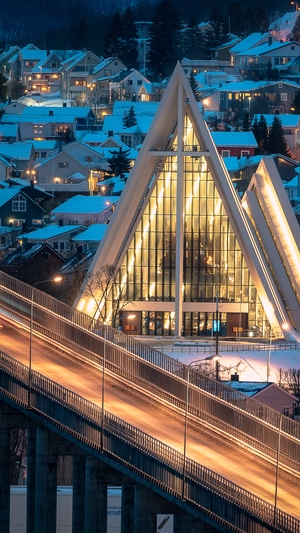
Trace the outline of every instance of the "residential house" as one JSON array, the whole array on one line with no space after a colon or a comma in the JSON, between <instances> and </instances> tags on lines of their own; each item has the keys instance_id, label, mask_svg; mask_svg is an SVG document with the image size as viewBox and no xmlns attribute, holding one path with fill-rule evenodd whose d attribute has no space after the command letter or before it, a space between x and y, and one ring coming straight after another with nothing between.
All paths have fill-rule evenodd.
<instances>
[{"instance_id":1,"label":"residential house","mask_svg":"<svg viewBox=\"0 0 300 533\"><path fill-rule=\"evenodd\" d=\"M295 41L277 42L273 42L273 40L270 36L268 43L246 50L239 52L240 65L241 73L249 78L254 80L257 79L271 67L273 69L279 68L283 65L287 64L293 59L299 56L300 52L300 43Z\"/></svg>"},{"instance_id":2,"label":"residential house","mask_svg":"<svg viewBox=\"0 0 300 533\"><path fill-rule=\"evenodd\" d=\"M6 77L10 83L13 77L11 71L10 64L10 60L16 56L17 56L20 50L21 49L17 46L6 46L4 51L0 54L0 71L2 75Z\"/></svg>"},{"instance_id":3,"label":"residential house","mask_svg":"<svg viewBox=\"0 0 300 533\"><path fill-rule=\"evenodd\" d=\"M78 195L71 198L59 206L52 210L52 213L55 217L56 223L64 224L72 224L85 226L89 226L96 223L101 224L107 223L111 217L116 205L118 201L118 197L100 196L86 196Z\"/></svg>"},{"instance_id":4,"label":"residential house","mask_svg":"<svg viewBox=\"0 0 300 533\"><path fill-rule=\"evenodd\" d=\"M72 238L83 231L84 227L77 225L68 225L50 224L46 226L27 233L20 236L20 239L26 239L26 242L31 243L46 243L56 251L59 252L62 257L68 257L76 252L76 248L72 242Z\"/></svg>"},{"instance_id":5,"label":"residential house","mask_svg":"<svg viewBox=\"0 0 300 533\"><path fill-rule=\"evenodd\" d=\"M13 173L13 169L14 167L12 162L10 159L0 155L0 180L5 180L9 178ZM1 189L1 185L0 183L0 187Z\"/></svg>"},{"instance_id":6,"label":"residential house","mask_svg":"<svg viewBox=\"0 0 300 533\"><path fill-rule=\"evenodd\" d=\"M246 73L248 68L248 64L243 53L251 52L251 51L263 45L281 42L279 38L269 32L261 33L257 32L249 35L233 46L230 51L231 55L231 61L232 65L236 68L236 72L242 75Z\"/></svg>"},{"instance_id":7,"label":"residential house","mask_svg":"<svg viewBox=\"0 0 300 533\"><path fill-rule=\"evenodd\" d=\"M227 41L224 43L216 47L213 47L209 50L211 50L213 59L223 61L230 61L231 59L231 51L232 47L239 43L241 39L237 37L232 35L229 41Z\"/></svg>"},{"instance_id":8,"label":"residential house","mask_svg":"<svg viewBox=\"0 0 300 533\"><path fill-rule=\"evenodd\" d=\"M29 243L24 237L19 246L9 254L4 257L0 263L0 270L27 283L32 284L53 277L65 262L64 258L47 243ZM51 286L56 284L47 284ZM46 290L51 289L48 286Z\"/></svg>"},{"instance_id":9,"label":"residential house","mask_svg":"<svg viewBox=\"0 0 300 533\"><path fill-rule=\"evenodd\" d=\"M0 225L21 228L25 230L33 227L42 225L45 212L43 205L44 201L49 197L43 190L28 186L24 187L8 186L7 188L3 188L0 193L0 206L1 212Z\"/></svg>"},{"instance_id":10,"label":"residential house","mask_svg":"<svg viewBox=\"0 0 300 533\"><path fill-rule=\"evenodd\" d=\"M293 417L294 413L294 408L297 401L296 397L275 383L267 382L254 382L240 381L233 374L232 381L224 382L225 384L249 397L251 397L269 407L287 416Z\"/></svg>"},{"instance_id":11,"label":"residential house","mask_svg":"<svg viewBox=\"0 0 300 533\"><path fill-rule=\"evenodd\" d=\"M82 164L75 159L68 153L62 150L43 162L36 165L36 176L37 182L45 188L45 190L62 199L73 194L84 193L89 194L89 185L88 180L89 174L89 170L87 166Z\"/></svg>"},{"instance_id":12,"label":"residential house","mask_svg":"<svg viewBox=\"0 0 300 533\"><path fill-rule=\"evenodd\" d=\"M75 99L81 94L86 92L89 84L91 84L94 78L93 72L95 67L100 63L100 58L90 51L82 51L61 62L60 70L61 74L61 94L63 98L71 99Z\"/></svg>"},{"instance_id":13,"label":"residential house","mask_svg":"<svg viewBox=\"0 0 300 533\"><path fill-rule=\"evenodd\" d=\"M57 142L53 140L35 140L31 141L27 141L25 142L29 142L33 145L34 151L35 165L47 159L53 155L57 149Z\"/></svg>"},{"instance_id":14,"label":"residential house","mask_svg":"<svg viewBox=\"0 0 300 533\"><path fill-rule=\"evenodd\" d=\"M27 89L29 92L33 91L37 91L41 93L54 93L59 94L61 87L61 73L59 69L62 57L56 52L51 52L41 59L31 70L31 74L28 78L27 83Z\"/></svg>"},{"instance_id":15,"label":"residential house","mask_svg":"<svg viewBox=\"0 0 300 533\"><path fill-rule=\"evenodd\" d=\"M0 145L0 156L2 156L11 163L13 170L13 175L16 177L21 177L25 179L29 177L30 180L32 177L32 172L34 168L34 163L35 157L33 145L32 143L27 143L17 142L13 143L7 142L2 142Z\"/></svg>"},{"instance_id":16,"label":"residential house","mask_svg":"<svg viewBox=\"0 0 300 533\"><path fill-rule=\"evenodd\" d=\"M224 158L231 156L245 158L253 157L258 146L254 135L252 131L246 132L218 132L212 131L211 134L219 154Z\"/></svg>"},{"instance_id":17,"label":"residential house","mask_svg":"<svg viewBox=\"0 0 300 533\"><path fill-rule=\"evenodd\" d=\"M71 238L72 242L73 243L85 253L88 252L95 252L97 249L103 237L108 226L107 224L94 223L84 230Z\"/></svg>"},{"instance_id":18,"label":"residential house","mask_svg":"<svg viewBox=\"0 0 300 533\"><path fill-rule=\"evenodd\" d=\"M138 97L138 92L144 82L148 84L151 82L138 71L134 69L129 70L125 69L120 72L111 78L109 85L109 94L110 102L117 100L137 101Z\"/></svg>"},{"instance_id":19,"label":"residential house","mask_svg":"<svg viewBox=\"0 0 300 533\"><path fill-rule=\"evenodd\" d=\"M20 81L27 87L28 81L31 77L32 69L39 63L47 57L47 50L41 50L33 44L28 44L19 51L19 55L18 60L20 64Z\"/></svg>"},{"instance_id":20,"label":"residential house","mask_svg":"<svg viewBox=\"0 0 300 533\"><path fill-rule=\"evenodd\" d=\"M20 137L20 133L18 124L4 124L0 122L0 143L3 142L16 142L21 140Z\"/></svg>"},{"instance_id":21,"label":"residential house","mask_svg":"<svg viewBox=\"0 0 300 533\"><path fill-rule=\"evenodd\" d=\"M23 109L22 114L24 116L31 116L35 112L41 122L45 122L51 117L65 117L65 121L76 125L73 129L74 136L77 131L91 131L95 124L96 118L93 110L89 107L84 107L68 106L64 101L61 106L49 106L46 101L43 105L37 104L37 108L33 111L31 107L27 106Z\"/></svg>"},{"instance_id":22,"label":"residential house","mask_svg":"<svg viewBox=\"0 0 300 533\"><path fill-rule=\"evenodd\" d=\"M51 111L48 111L48 115L40 112L40 108L38 106L35 112L32 108L29 108L31 113L13 114L10 115L5 113L2 118L2 124L17 124L19 128L21 140L23 141L36 139L57 140L61 140L69 130L75 137L77 126L77 120L75 114L64 113L65 108L55 108L60 110L55 113Z\"/></svg>"},{"instance_id":23,"label":"residential house","mask_svg":"<svg viewBox=\"0 0 300 533\"><path fill-rule=\"evenodd\" d=\"M268 107L269 113L288 113L290 110L299 87L296 83L281 80L277 81L250 81L234 82L224 85L219 89L220 95L220 107L219 111L224 113L233 113L237 111L241 113L246 110L249 112L250 116L260 112L259 110L263 107Z\"/></svg>"},{"instance_id":24,"label":"residential house","mask_svg":"<svg viewBox=\"0 0 300 533\"><path fill-rule=\"evenodd\" d=\"M92 84L97 92L99 101L99 104L107 104L111 102L110 88L109 85L111 79L125 69L127 69L126 65L116 57L110 57L105 59L98 63L93 70L93 75Z\"/></svg>"}]
</instances>

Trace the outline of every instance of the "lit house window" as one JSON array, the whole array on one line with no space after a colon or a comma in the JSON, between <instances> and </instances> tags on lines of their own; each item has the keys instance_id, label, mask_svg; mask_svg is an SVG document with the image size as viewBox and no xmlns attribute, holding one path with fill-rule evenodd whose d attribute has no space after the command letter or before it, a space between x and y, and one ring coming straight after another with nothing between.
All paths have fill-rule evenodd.
<instances>
[{"instance_id":1,"label":"lit house window","mask_svg":"<svg viewBox=\"0 0 300 533\"><path fill-rule=\"evenodd\" d=\"M58 168L67 168L69 167L69 163L65 162L59 162L58 164Z\"/></svg>"},{"instance_id":2,"label":"lit house window","mask_svg":"<svg viewBox=\"0 0 300 533\"><path fill-rule=\"evenodd\" d=\"M20 194L18 194L12 201L12 211L26 211L26 199Z\"/></svg>"}]
</instances>

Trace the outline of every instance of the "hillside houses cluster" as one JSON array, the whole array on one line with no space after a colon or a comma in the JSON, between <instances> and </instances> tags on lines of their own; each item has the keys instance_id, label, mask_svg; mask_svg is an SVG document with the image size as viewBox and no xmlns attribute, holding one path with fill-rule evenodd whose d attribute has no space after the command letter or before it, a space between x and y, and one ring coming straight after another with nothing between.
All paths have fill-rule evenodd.
<instances>
[{"instance_id":1,"label":"hillside houses cluster","mask_svg":"<svg viewBox=\"0 0 300 533\"><path fill-rule=\"evenodd\" d=\"M158 108L165 82L155 83L136 69L130 69L116 57L106 58L97 57L92 51L48 51L30 44L22 48L10 46L0 54L0 71L7 79L9 98L1 107L0 134L0 268L32 283L61 269L75 273L79 263L84 271L88 266L126 184L126 176L112 175L109 163L113 153L126 153L132 167ZM188 78L193 72L197 85L198 107L212 130L212 117L218 117L219 130L210 132L238 192L242 194L261 160L257 153L257 142L252 132L235 131L233 127L222 131L222 120L247 109L251 118L261 116L256 111L258 102L262 97L267 101L268 113L264 113L269 128L276 112L279 116L292 158L276 154L271 155L280 173L288 195L298 216L300 157L300 115L289 114L296 94L300 89L300 44L285 39L279 22L265 34L253 34L243 40L233 37L230 42L214 50L214 59L209 61L184 59L181 63ZM21 82L26 88L26 94L17 100L10 98L13 80ZM271 68L278 70L278 80L260 80L258 74ZM135 123L128 127L124 121L131 109L134 113ZM295 14L289 13L291 28L295 21ZM29 270L33 275L28 279Z\"/></svg>"}]
</instances>

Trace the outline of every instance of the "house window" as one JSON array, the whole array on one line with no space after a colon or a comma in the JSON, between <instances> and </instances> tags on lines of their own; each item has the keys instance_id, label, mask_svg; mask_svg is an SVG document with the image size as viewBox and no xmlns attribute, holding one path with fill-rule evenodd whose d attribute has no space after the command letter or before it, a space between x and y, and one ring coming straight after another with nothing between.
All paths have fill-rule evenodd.
<instances>
[{"instance_id":1,"label":"house window","mask_svg":"<svg viewBox=\"0 0 300 533\"><path fill-rule=\"evenodd\" d=\"M64 247L64 242L60 242L60 246L59 247L61 251L64 250L65 246Z\"/></svg>"},{"instance_id":2,"label":"house window","mask_svg":"<svg viewBox=\"0 0 300 533\"><path fill-rule=\"evenodd\" d=\"M225 157L229 157L230 155L230 151L228 150L222 150L222 153L221 154L223 158Z\"/></svg>"},{"instance_id":3,"label":"house window","mask_svg":"<svg viewBox=\"0 0 300 533\"><path fill-rule=\"evenodd\" d=\"M46 158L47 156L47 152L46 151L42 151L41 154L41 158Z\"/></svg>"},{"instance_id":4,"label":"house window","mask_svg":"<svg viewBox=\"0 0 300 533\"><path fill-rule=\"evenodd\" d=\"M58 248L58 242L54 241L53 243L53 247L56 251Z\"/></svg>"},{"instance_id":5,"label":"house window","mask_svg":"<svg viewBox=\"0 0 300 533\"><path fill-rule=\"evenodd\" d=\"M12 211L26 211L26 199L20 194L18 194L12 201Z\"/></svg>"},{"instance_id":6,"label":"house window","mask_svg":"<svg viewBox=\"0 0 300 533\"><path fill-rule=\"evenodd\" d=\"M111 76L112 73L110 69L106 69L105 71L104 69L104 76L106 77Z\"/></svg>"},{"instance_id":7,"label":"house window","mask_svg":"<svg viewBox=\"0 0 300 533\"><path fill-rule=\"evenodd\" d=\"M89 156L86 156L85 158L85 162L93 162L93 157Z\"/></svg>"},{"instance_id":8,"label":"house window","mask_svg":"<svg viewBox=\"0 0 300 533\"><path fill-rule=\"evenodd\" d=\"M59 162L58 164L58 168L67 168L69 167L69 163L65 162Z\"/></svg>"},{"instance_id":9,"label":"house window","mask_svg":"<svg viewBox=\"0 0 300 533\"><path fill-rule=\"evenodd\" d=\"M242 150L241 153L241 157L245 157L249 156L249 151L247 150Z\"/></svg>"},{"instance_id":10,"label":"house window","mask_svg":"<svg viewBox=\"0 0 300 533\"><path fill-rule=\"evenodd\" d=\"M127 84L132 86L133 85L133 81L132 80L128 80L127 83Z\"/></svg>"},{"instance_id":11,"label":"house window","mask_svg":"<svg viewBox=\"0 0 300 533\"><path fill-rule=\"evenodd\" d=\"M137 85L140 86L142 85L142 80L137 80Z\"/></svg>"},{"instance_id":12,"label":"house window","mask_svg":"<svg viewBox=\"0 0 300 533\"><path fill-rule=\"evenodd\" d=\"M56 67L57 69L57 63L56 62L52 62L51 64L51 68L55 69Z\"/></svg>"},{"instance_id":13,"label":"house window","mask_svg":"<svg viewBox=\"0 0 300 533\"><path fill-rule=\"evenodd\" d=\"M280 93L280 100L284 102L288 101L287 100L287 93Z\"/></svg>"}]
</instances>

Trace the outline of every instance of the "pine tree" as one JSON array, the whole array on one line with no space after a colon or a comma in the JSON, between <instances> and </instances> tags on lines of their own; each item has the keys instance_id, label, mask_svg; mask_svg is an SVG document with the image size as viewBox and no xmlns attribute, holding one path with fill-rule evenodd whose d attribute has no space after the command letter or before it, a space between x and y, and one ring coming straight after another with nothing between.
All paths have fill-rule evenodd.
<instances>
[{"instance_id":1,"label":"pine tree","mask_svg":"<svg viewBox=\"0 0 300 533\"><path fill-rule=\"evenodd\" d=\"M284 132L281 121L277 115L275 115L270 129L269 136L269 147L270 153L276 154L280 154L291 158L291 154L288 148L285 137Z\"/></svg>"},{"instance_id":2,"label":"pine tree","mask_svg":"<svg viewBox=\"0 0 300 533\"><path fill-rule=\"evenodd\" d=\"M127 67L129 69L138 67L138 47L137 49L138 36L136 26L134 22L133 11L129 8L127 8L122 17L122 28L121 39L123 42L123 46L122 50L119 54L119 57Z\"/></svg>"},{"instance_id":3,"label":"pine tree","mask_svg":"<svg viewBox=\"0 0 300 533\"><path fill-rule=\"evenodd\" d=\"M122 180L125 176L125 174L129 172L131 167L129 156L130 150L122 150L121 148L118 150L114 150L110 151L112 157L107 159L110 169L109 173L115 176L119 176Z\"/></svg>"},{"instance_id":4,"label":"pine tree","mask_svg":"<svg viewBox=\"0 0 300 533\"><path fill-rule=\"evenodd\" d=\"M3 74L1 72L0 75L0 101L5 102L7 95L8 90L7 89L7 80Z\"/></svg>"},{"instance_id":5,"label":"pine tree","mask_svg":"<svg viewBox=\"0 0 300 533\"><path fill-rule=\"evenodd\" d=\"M129 128L133 126L137 125L138 122L137 121L135 112L133 106L131 106L128 111L128 113L124 116L123 121L123 125L125 128Z\"/></svg>"},{"instance_id":6,"label":"pine tree","mask_svg":"<svg viewBox=\"0 0 300 533\"><path fill-rule=\"evenodd\" d=\"M233 2L229 7L227 14L228 26L228 33L230 33L242 37L246 34L246 20L245 13L242 6L240 2Z\"/></svg>"},{"instance_id":7,"label":"pine tree","mask_svg":"<svg viewBox=\"0 0 300 533\"><path fill-rule=\"evenodd\" d=\"M107 57L120 57L122 50L123 46L122 35L122 18L118 10L114 15L110 24L105 42L104 48L104 52Z\"/></svg>"},{"instance_id":8,"label":"pine tree","mask_svg":"<svg viewBox=\"0 0 300 533\"><path fill-rule=\"evenodd\" d=\"M156 7L152 21L152 24L149 29L149 36L150 34L148 57L147 56L149 70L156 79L162 79L171 75L179 58L180 29L179 18L171 0L162 0Z\"/></svg>"},{"instance_id":9,"label":"pine tree","mask_svg":"<svg viewBox=\"0 0 300 533\"><path fill-rule=\"evenodd\" d=\"M182 43L183 57L186 57L190 59L203 59L203 40L201 31L196 23L194 18L192 17L188 27L182 33Z\"/></svg>"},{"instance_id":10,"label":"pine tree","mask_svg":"<svg viewBox=\"0 0 300 533\"><path fill-rule=\"evenodd\" d=\"M252 131L255 137L256 141L258 145L257 153L263 155L267 153L268 153L268 132L267 123L265 117L261 115L259 120L255 116L252 126Z\"/></svg>"},{"instance_id":11,"label":"pine tree","mask_svg":"<svg viewBox=\"0 0 300 533\"><path fill-rule=\"evenodd\" d=\"M190 84L196 99L197 101L198 99L198 94L197 90L198 88L198 84L195 78L193 70L191 69L190 75L189 78L189 82Z\"/></svg>"},{"instance_id":12,"label":"pine tree","mask_svg":"<svg viewBox=\"0 0 300 533\"><path fill-rule=\"evenodd\" d=\"M251 127L251 122L249 112L246 110L245 109L243 116L243 120L241 126L241 130L245 132L246 132L250 131Z\"/></svg>"},{"instance_id":13,"label":"pine tree","mask_svg":"<svg viewBox=\"0 0 300 533\"><path fill-rule=\"evenodd\" d=\"M212 49L219 46L227 41L228 37L225 27L225 23L224 18L220 13L219 9L215 9L211 14L209 24L204 32L203 39L204 49L207 59L210 59L212 55Z\"/></svg>"}]
</instances>

